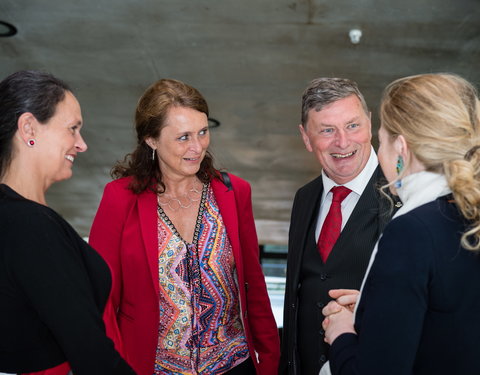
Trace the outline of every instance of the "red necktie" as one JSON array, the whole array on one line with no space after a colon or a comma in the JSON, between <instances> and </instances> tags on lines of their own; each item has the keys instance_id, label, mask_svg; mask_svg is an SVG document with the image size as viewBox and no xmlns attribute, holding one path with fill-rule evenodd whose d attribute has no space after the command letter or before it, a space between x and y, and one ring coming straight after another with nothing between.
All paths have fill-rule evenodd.
<instances>
[{"instance_id":1,"label":"red necktie","mask_svg":"<svg viewBox=\"0 0 480 375\"><path fill-rule=\"evenodd\" d=\"M349 194L351 190L343 186L337 186L332 188L333 196L331 206L323 224L317 245L320 255L324 263L325 263L330 253L340 234L342 221L341 207L341 203Z\"/></svg>"}]
</instances>

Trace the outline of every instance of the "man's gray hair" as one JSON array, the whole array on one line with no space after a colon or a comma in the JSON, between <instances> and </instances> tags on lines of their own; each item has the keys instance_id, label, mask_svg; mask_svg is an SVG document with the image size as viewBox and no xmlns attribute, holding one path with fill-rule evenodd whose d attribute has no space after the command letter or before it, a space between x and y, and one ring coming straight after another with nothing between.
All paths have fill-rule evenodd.
<instances>
[{"instance_id":1,"label":"man's gray hair","mask_svg":"<svg viewBox=\"0 0 480 375\"><path fill-rule=\"evenodd\" d=\"M312 80L302 95L302 106L301 123L305 128L308 120L308 114L311 109L315 109L317 112L321 110L329 104L352 95L356 95L360 101L365 112L368 116L369 111L362 93L359 91L358 86L354 81L342 78L327 78L323 77Z\"/></svg>"}]
</instances>

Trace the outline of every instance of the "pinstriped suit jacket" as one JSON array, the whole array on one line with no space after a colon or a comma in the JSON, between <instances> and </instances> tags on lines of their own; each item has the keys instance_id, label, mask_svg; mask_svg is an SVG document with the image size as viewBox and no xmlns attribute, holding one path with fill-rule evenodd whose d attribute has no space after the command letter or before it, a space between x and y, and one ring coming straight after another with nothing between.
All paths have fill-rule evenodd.
<instances>
[{"instance_id":1,"label":"pinstriped suit jacket","mask_svg":"<svg viewBox=\"0 0 480 375\"><path fill-rule=\"evenodd\" d=\"M323 318L320 307L329 301L328 290L338 288L354 288L359 289L373 248L380 234L392 216L390 201L379 192L379 187L387 183L381 170L377 167L331 252L327 263L312 264L311 259L306 260L306 248L313 245L309 234L316 222L321 197L323 190L323 185L321 176L299 189L294 200L290 225L286 285L284 308L284 318L282 344L282 353L279 374L308 374L300 369L298 350L299 346L315 350L319 359L323 354L326 360L329 351L321 336L315 342L297 343L298 323L298 306L305 301L299 301L299 291L304 296L312 295L312 299L317 298L316 306L306 309L303 303L302 325L307 321L311 328L321 335L321 322ZM307 262L307 267L317 267L322 281L312 286L303 280L301 271L303 262ZM316 358L316 367L321 367Z\"/></svg>"}]
</instances>

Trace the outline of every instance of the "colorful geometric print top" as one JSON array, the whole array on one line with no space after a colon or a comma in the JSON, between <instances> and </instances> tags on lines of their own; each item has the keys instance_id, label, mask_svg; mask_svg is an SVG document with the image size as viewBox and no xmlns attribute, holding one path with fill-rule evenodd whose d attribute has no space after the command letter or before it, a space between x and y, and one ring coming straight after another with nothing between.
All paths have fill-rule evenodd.
<instances>
[{"instance_id":1,"label":"colorful geometric print top","mask_svg":"<svg viewBox=\"0 0 480 375\"><path fill-rule=\"evenodd\" d=\"M191 244L183 240L163 210L158 206L159 218L158 222L159 296L160 318L158 342L155 361L154 375L165 374L223 374L248 358L248 347L240 315L238 285L232 248L210 184L205 184L196 223L194 239Z\"/></svg>"}]
</instances>

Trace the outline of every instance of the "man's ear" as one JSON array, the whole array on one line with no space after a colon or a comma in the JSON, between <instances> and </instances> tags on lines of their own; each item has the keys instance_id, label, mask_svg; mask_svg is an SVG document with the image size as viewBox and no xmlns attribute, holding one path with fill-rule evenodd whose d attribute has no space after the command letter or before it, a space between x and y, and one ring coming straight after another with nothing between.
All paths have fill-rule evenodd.
<instances>
[{"instance_id":1,"label":"man's ear","mask_svg":"<svg viewBox=\"0 0 480 375\"><path fill-rule=\"evenodd\" d=\"M299 124L299 130L301 134L302 138L303 141L307 150L307 151L312 152L313 150L312 145L311 147L310 139L307 134L306 131L306 130L302 124Z\"/></svg>"},{"instance_id":2,"label":"man's ear","mask_svg":"<svg viewBox=\"0 0 480 375\"><path fill-rule=\"evenodd\" d=\"M36 132L36 127L38 126L38 122L33 114L29 112L26 112L19 116L17 123L18 129L18 133L22 140L26 143L30 139L35 138Z\"/></svg>"}]
</instances>

